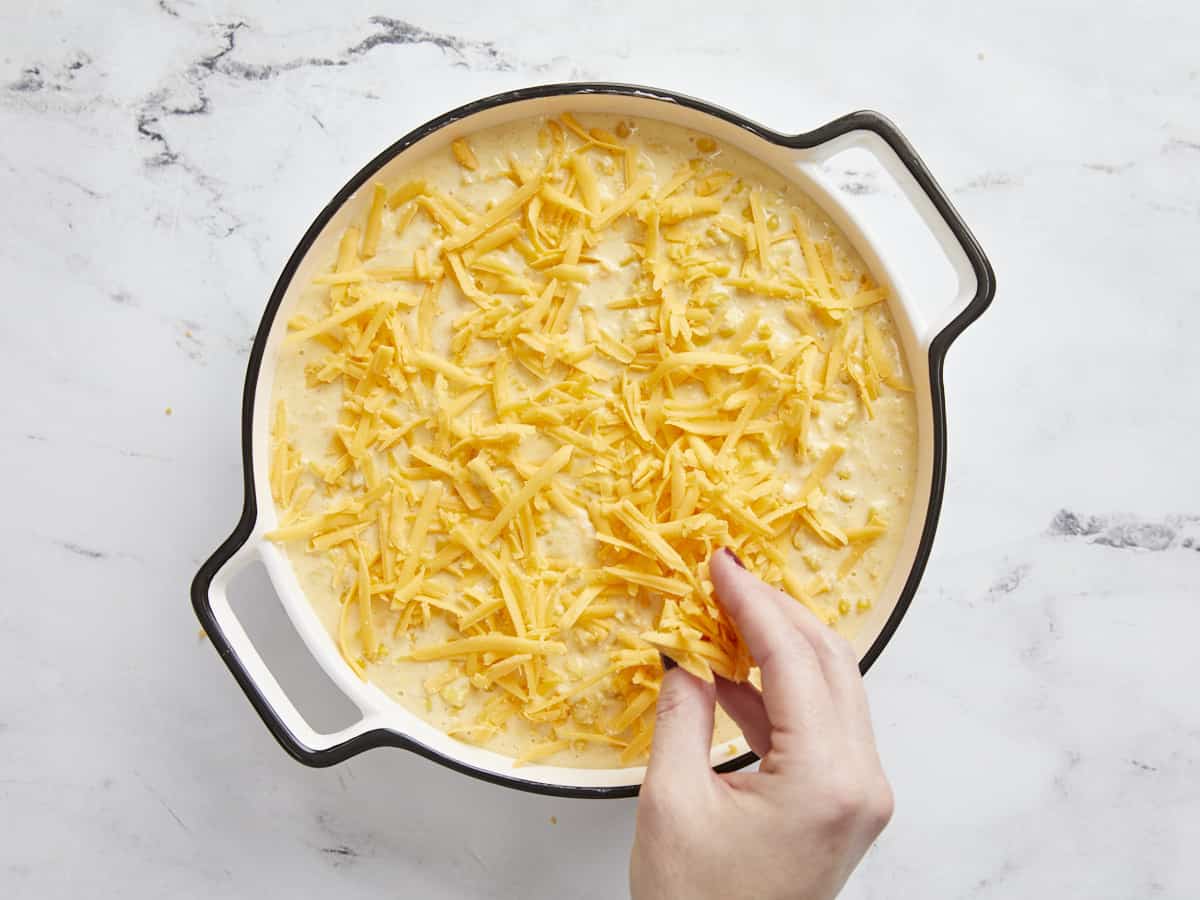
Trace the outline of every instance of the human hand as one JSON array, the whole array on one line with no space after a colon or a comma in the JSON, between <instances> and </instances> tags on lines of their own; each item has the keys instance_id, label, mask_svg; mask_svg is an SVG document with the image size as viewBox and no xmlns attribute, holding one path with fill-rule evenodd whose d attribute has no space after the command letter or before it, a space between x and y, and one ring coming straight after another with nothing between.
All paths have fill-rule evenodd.
<instances>
[{"instance_id":1,"label":"human hand","mask_svg":"<svg viewBox=\"0 0 1200 900\"><path fill-rule=\"evenodd\" d=\"M729 550L721 550L709 562L716 598L733 620L760 668L763 689L719 679L709 685L677 667L666 672L658 700L654 743L640 797L630 873L633 900L740 900L825 900L835 897L860 859L891 817L894 800L877 754L857 658L850 645L793 598L769 586L744 569ZM716 699L740 727L761 762L758 772L714 773L709 762Z\"/></svg>"}]
</instances>

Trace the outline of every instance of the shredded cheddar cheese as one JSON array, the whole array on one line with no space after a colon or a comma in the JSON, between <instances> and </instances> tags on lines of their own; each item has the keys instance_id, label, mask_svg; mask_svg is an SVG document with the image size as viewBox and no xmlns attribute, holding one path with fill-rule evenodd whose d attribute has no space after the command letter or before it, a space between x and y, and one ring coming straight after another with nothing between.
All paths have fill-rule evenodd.
<instances>
[{"instance_id":1,"label":"shredded cheddar cheese","mask_svg":"<svg viewBox=\"0 0 1200 900\"><path fill-rule=\"evenodd\" d=\"M460 139L452 142L452 151L455 158L463 168L468 170L473 171L479 168L479 163L472 149L466 140Z\"/></svg>"},{"instance_id":2,"label":"shredded cheddar cheese","mask_svg":"<svg viewBox=\"0 0 1200 900\"><path fill-rule=\"evenodd\" d=\"M322 302L291 320L284 350L302 360L305 391L338 392L320 443L302 443L282 399L271 423L270 487L280 521L268 537L326 563L339 604L334 634L347 663L363 678L376 678L388 667L421 666L425 708L450 710L452 736L487 746L521 722L531 735L518 764L553 760L587 746L626 764L645 759L665 653L699 678L749 679L755 662L712 594L706 560L728 546L755 572L831 623L870 609L870 596L845 596L897 520L861 503L840 474L856 452L855 429L910 390L882 288L844 258L807 212L727 169L715 140L663 176L648 168L630 124L602 127L565 115L542 125L537 155L503 154L476 137L454 140L446 154L461 176L462 190L428 175L373 187L361 226L347 228L330 269L314 278ZM842 429L833 440L813 424L819 420Z\"/></svg>"}]
</instances>

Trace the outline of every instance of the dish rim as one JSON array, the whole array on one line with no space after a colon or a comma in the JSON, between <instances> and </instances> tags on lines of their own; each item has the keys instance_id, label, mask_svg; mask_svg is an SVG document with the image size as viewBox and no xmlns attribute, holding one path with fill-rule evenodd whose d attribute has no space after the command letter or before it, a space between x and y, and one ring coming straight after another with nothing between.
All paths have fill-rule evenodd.
<instances>
[{"instance_id":1,"label":"dish rim","mask_svg":"<svg viewBox=\"0 0 1200 900\"><path fill-rule=\"evenodd\" d=\"M945 355L956 338L988 308L995 294L995 275L981 246L910 143L890 120L873 110L858 110L809 131L788 136L715 104L670 90L602 81L540 85L516 89L482 98L445 112L404 135L362 166L318 213L287 260L266 304L249 356L242 399L241 430L244 501L237 526L198 570L190 589L196 615L241 688L276 740L295 760L312 767L327 767L375 747L390 746L408 750L450 769L487 782L542 795L594 799L636 797L641 785L573 786L523 779L473 766L389 728L374 728L327 748L309 748L285 724L233 648L214 612L209 589L220 571L252 537L258 516L253 460L253 416L264 353L279 310L297 270L326 224L379 169L405 150L455 122L492 108L543 98L597 94L654 100L687 108L732 124L767 142L789 149L811 149L857 131L872 132L887 143L930 201L967 258L976 280L976 294L929 340L928 357L932 434L932 466L929 498L912 566L889 616L859 664L865 675L894 635L911 604L931 554L944 494L948 443L943 374ZM739 770L759 759L750 751L713 767L718 773Z\"/></svg>"}]
</instances>

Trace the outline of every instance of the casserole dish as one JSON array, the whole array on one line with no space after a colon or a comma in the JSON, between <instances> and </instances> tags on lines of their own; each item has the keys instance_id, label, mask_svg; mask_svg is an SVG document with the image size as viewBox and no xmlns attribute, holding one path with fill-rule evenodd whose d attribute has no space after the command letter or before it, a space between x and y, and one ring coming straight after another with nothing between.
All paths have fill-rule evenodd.
<instances>
[{"instance_id":1,"label":"casserole dish","mask_svg":"<svg viewBox=\"0 0 1200 900\"><path fill-rule=\"evenodd\" d=\"M708 135L746 152L791 180L828 215L864 259L877 282L885 287L915 387L918 426L917 473L911 515L893 571L853 640L865 673L894 633L916 590L931 549L942 497L946 464L946 433L941 366L950 343L991 303L995 278L981 249L913 149L889 121L874 112L854 112L806 134L785 136L698 100L660 90L612 84L568 84L518 90L468 104L427 123L392 145L353 177L317 217L286 264L267 305L250 355L244 392L242 428L245 501L239 525L199 571L192 585L192 601L203 627L273 735L294 758L308 765L327 766L375 746L398 746L483 780L540 793L579 797L616 797L636 794L644 767L600 769L515 764L511 758L453 739L393 701L372 683L361 681L348 666L303 593L284 551L263 537L277 524L268 479L271 393L276 361L288 319L301 291L327 262L344 226L362 215L370 193L359 189L398 173L416 156L446 148L454 140L481 129L537 115L615 113L666 122ZM851 148L871 152L896 180L946 255L957 277L957 295L934 316L898 284L885 256L821 172L822 161ZM261 560L292 623L325 672L361 712L360 720L334 733L319 733L307 724L263 661L228 603L227 586L238 570ZM756 759L741 742L739 754L716 765L722 772L744 767Z\"/></svg>"}]
</instances>

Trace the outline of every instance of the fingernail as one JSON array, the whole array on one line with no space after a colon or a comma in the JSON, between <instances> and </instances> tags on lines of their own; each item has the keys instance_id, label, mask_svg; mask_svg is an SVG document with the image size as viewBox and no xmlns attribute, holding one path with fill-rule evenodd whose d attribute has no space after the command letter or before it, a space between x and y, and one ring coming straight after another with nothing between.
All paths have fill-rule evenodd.
<instances>
[{"instance_id":1,"label":"fingernail","mask_svg":"<svg viewBox=\"0 0 1200 900\"><path fill-rule=\"evenodd\" d=\"M740 559L735 552L728 548L723 548L725 553L727 553L734 563L744 570L746 567L745 565Z\"/></svg>"},{"instance_id":2,"label":"fingernail","mask_svg":"<svg viewBox=\"0 0 1200 900\"><path fill-rule=\"evenodd\" d=\"M673 659L660 652L660 657L663 670L668 671L675 668L677 664Z\"/></svg>"}]
</instances>

